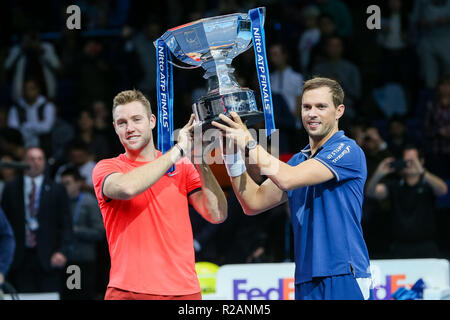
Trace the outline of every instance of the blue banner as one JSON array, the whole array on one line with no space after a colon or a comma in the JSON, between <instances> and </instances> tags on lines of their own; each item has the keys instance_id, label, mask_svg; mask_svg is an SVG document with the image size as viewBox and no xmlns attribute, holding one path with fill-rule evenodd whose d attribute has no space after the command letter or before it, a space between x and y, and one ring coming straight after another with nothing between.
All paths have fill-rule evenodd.
<instances>
[{"instance_id":1,"label":"blue banner","mask_svg":"<svg viewBox=\"0 0 450 320\"><path fill-rule=\"evenodd\" d=\"M262 103L264 112L266 132L266 135L269 136L276 130L273 115L273 108L269 72L266 52L265 39L265 35L262 20L262 12L263 8L257 8L255 9L251 9L248 14L251 21L252 37L254 49L257 72L260 89Z\"/></svg>"},{"instance_id":2,"label":"blue banner","mask_svg":"<svg viewBox=\"0 0 450 320\"><path fill-rule=\"evenodd\" d=\"M173 142L172 138L173 130L173 84L172 65L168 62L172 59L170 53L165 41L160 38L156 42L157 72L157 93L158 115L158 127L157 125L158 140L157 147L163 154L173 147ZM174 165L169 169L169 173L174 171Z\"/></svg>"}]
</instances>

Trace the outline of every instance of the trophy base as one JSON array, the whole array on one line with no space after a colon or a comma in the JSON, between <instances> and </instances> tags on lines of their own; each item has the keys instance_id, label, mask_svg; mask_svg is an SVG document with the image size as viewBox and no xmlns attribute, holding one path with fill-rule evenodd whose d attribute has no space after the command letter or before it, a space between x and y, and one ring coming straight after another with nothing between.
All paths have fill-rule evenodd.
<instances>
[{"instance_id":1,"label":"trophy base","mask_svg":"<svg viewBox=\"0 0 450 320\"><path fill-rule=\"evenodd\" d=\"M223 123L218 116L223 113L229 117L229 113L233 111L237 113L245 123L249 126L256 124L264 120L264 113L257 109L255 98L252 90L246 88L242 88L237 90L223 94L211 93L201 98L198 102L193 104L193 111L196 117L196 120L200 122L202 127L203 132L211 128L216 128L210 123L213 121Z\"/></svg>"},{"instance_id":2,"label":"trophy base","mask_svg":"<svg viewBox=\"0 0 450 320\"><path fill-rule=\"evenodd\" d=\"M247 126L251 126L259 123L263 121L264 121L264 113L260 111L250 111L248 112L237 112L237 113L241 119ZM202 131L203 132L209 129L219 129L210 123L213 121L226 125L228 125L222 121L219 117L219 115L218 115L214 117L214 118L203 121L202 121L201 125ZM232 117L228 115L227 115L230 119Z\"/></svg>"}]
</instances>

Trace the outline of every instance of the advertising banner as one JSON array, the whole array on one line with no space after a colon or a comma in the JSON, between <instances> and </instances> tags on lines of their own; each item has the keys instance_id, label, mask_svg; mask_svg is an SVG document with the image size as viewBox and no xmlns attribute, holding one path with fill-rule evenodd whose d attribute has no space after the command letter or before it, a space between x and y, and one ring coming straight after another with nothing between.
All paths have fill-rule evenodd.
<instances>
[{"instance_id":1,"label":"advertising banner","mask_svg":"<svg viewBox=\"0 0 450 320\"><path fill-rule=\"evenodd\" d=\"M294 274L295 267L294 263L264 263L260 264L246 264L224 265L219 268L216 279L216 293L204 295L203 299L246 300L294 300L295 285ZM437 300L441 299L443 290L448 289L450 284L449 275L449 261L444 259L406 259L404 260L371 260L371 266L374 294L375 300L391 300L394 292L402 287L408 289L418 280L422 279L425 283L424 299Z\"/></svg>"}]
</instances>

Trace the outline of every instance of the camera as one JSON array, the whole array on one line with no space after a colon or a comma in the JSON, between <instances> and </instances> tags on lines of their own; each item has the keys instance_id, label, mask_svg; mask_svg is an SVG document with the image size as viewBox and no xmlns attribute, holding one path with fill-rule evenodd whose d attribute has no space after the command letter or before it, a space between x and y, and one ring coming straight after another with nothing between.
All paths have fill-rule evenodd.
<instances>
[{"instance_id":1,"label":"camera","mask_svg":"<svg viewBox=\"0 0 450 320\"><path fill-rule=\"evenodd\" d=\"M407 167L407 165L405 161L401 159L397 159L399 160L396 160L391 163L390 162L390 167L396 170L397 171L399 171Z\"/></svg>"}]
</instances>

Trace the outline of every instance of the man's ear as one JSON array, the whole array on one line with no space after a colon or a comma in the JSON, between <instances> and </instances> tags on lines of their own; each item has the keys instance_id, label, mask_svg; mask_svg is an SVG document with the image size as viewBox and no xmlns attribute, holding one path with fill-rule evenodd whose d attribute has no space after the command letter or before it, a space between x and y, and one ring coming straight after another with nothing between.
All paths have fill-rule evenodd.
<instances>
[{"instance_id":1,"label":"man's ear","mask_svg":"<svg viewBox=\"0 0 450 320\"><path fill-rule=\"evenodd\" d=\"M117 132L116 124L115 126L115 122L113 119L112 125L113 123L114 131L117 133L115 134L119 134Z\"/></svg>"},{"instance_id":2,"label":"man's ear","mask_svg":"<svg viewBox=\"0 0 450 320\"><path fill-rule=\"evenodd\" d=\"M150 119L150 124L152 131L155 127L157 122L156 116L153 114L151 114L149 121Z\"/></svg>"},{"instance_id":3,"label":"man's ear","mask_svg":"<svg viewBox=\"0 0 450 320\"><path fill-rule=\"evenodd\" d=\"M336 108L336 120L339 120L343 115L345 111L345 106L342 104L340 105Z\"/></svg>"}]
</instances>

